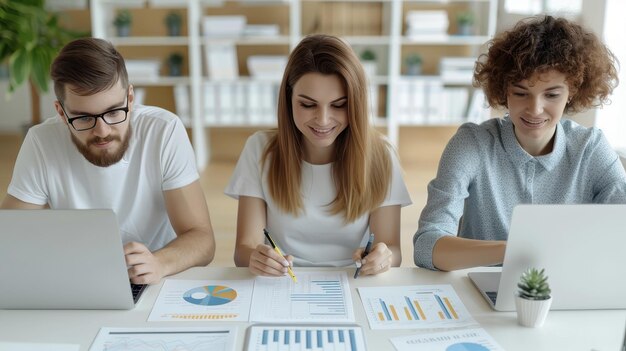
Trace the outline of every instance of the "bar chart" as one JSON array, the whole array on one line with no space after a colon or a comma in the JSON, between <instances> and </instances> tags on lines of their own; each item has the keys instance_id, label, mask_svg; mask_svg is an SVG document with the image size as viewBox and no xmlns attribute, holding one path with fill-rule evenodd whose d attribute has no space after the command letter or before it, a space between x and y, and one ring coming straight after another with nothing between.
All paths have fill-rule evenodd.
<instances>
[{"instance_id":1,"label":"bar chart","mask_svg":"<svg viewBox=\"0 0 626 351\"><path fill-rule=\"evenodd\" d=\"M357 326L332 326L312 325L290 326L272 326L254 325L249 328L249 333L247 347L246 351L261 351L278 350L293 351L298 350L339 351L355 351L366 350L363 333L361 328Z\"/></svg>"},{"instance_id":2,"label":"bar chart","mask_svg":"<svg viewBox=\"0 0 626 351\"><path fill-rule=\"evenodd\" d=\"M441 327L452 327L473 324L473 320L451 286L441 285L432 285L430 286L407 286L363 288L358 289L365 310L372 329L432 328Z\"/></svg>"}]
</instances>

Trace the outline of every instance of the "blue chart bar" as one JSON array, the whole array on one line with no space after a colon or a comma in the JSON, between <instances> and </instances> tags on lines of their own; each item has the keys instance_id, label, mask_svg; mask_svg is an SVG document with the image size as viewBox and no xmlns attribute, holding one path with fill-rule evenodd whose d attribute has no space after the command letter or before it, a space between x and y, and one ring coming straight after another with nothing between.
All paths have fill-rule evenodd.
<instances>
[{"instance_id":1,"label":"blue chart bar","mask_svg":"<svg viewBox=\"0 0 626 351\"><path fill-rule=\"evenodd\" d=\"M318 330L317 333L317 347L319 348L323 348L323 335L321 330Z\"/></svg>"},{"instance_id":2,"label":"blue chart bar","mask_svg":"<svg viewBox=\"0 0 626 351\"><path fill-rule=\"evenodd\" d=\"M447 319L452 319L452 318L448 310L445 306L443 302L439 296L435 294L434 296L436 299L440 307L444 313Z\"/></svg>"},{"instance_id":3,"label":"blue chart bar","mask_svg":"<svg viewBox=\"0 0 626 351\"><path fill-rule=\"evenodd\" d=\"M292 327L277 329L270 327L258 327L257 337L252 339L257 340L255 345L262 348L262 350L293 349L304 350L318 350L322 351L341 349L341 350L358 351L363 350L364 342L361 330L357 327L334 327L310 326L308 327ZM251 347L246 350L252 350Z\"/></svg>"},{"instance_id":4,"label":"blue chart bar","mask_svg":"<svg viewBox=\"0 0 626 351\"><path fill-rule=\"evenodd\" d=\"M312 345L311 340L312 335L311 334L311 330L307 330L306 333L306 347L307 349L311 349Z\"/></svg>"},{"instance_id":5,"label":"blue chart bar","mask_svg":"<svg viewBox=\"0 0 626 351\"><path fill-rule=\"evenodd\" d=\"M384 313L387 320L391 321L392 319L388 309L385 302L381 299L379 299L380 302Z\"/></svg>"},{"instance_id":6,"label":"blue chart bar","mask_svg":"<svg viewBox=\"0 0 626 351\"><path fill-rule=\"evenodd\" d=\"M356 340L354 330L351 329L349 332L351 348L352 351L356 351Z\"/></svg>"},{"instance_id":7,"label":"blue chart bar","mask_svg":"<svg viewBox=\"0 0 626 351\"><path fill-rule=\"evenodd\" d=\"M343 289L339 280L313 280L311 283L311 293L291 293L291 300L294 302L301 302L309 305L309 310L311 315L346 315L346 308L344 299Z\"/></svg>"},{"instance_id":8,"label":"blue chart bar","mask_svg":"<svg viewBox=\"0 0 626 351\"><path fill-rule=\"evenodd\" d=\"M410 298L405 296L405 300L407 304L409 309L415 320L419 320L419 318L415 309L411 302Z\"/></svg>"}]
</instances>

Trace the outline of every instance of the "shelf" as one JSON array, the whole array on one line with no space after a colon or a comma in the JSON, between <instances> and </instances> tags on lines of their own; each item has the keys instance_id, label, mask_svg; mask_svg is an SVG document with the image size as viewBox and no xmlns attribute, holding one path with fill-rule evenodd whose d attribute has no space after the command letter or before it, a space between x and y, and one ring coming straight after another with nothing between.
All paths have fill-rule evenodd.
<instances>
[{"instance_id":1,"label":"shelf","mask_svg":"<svg viewBox=\"0 0 626 351\"><path fill-rule=\"evenodd\" d=\"M285 36L267 37L259 36L257 37L247 37L225 38L211 38L203 37L201 41L205 44L219 44L223 43L239 45L290 45L290 36Z\"/></svg>"},{"instance_id":2,"label":"shelf","mask_svg":"<svg viewBox=\"0 0 626 351\"><path fill-rule=\"evenodd\" d=\"M481 45L486 43L490 38L487 36L472 36L450 35L444 36L435 36L437 37L421 36L411 37L403 36L401 42L404 45Z\"/></svg>"},{"instance_id":3,"label":"shelf","mask_svg":"<svg viewBox=\"0 0 626 351\"><path fill-rule=\"evenodd\" d=\"M107 39L111 41L111 43L117 46L184 46L189 44L189 38L180 36L179 37L165 36L131 36L127 37L111 37Z\"/></svg>"},{"instance_id":4,"label":"shelf","mask_svg":"<svg viewBox=\"0 0 626 351\"><path fill-rule=\"evenodd\" d=\"M157 77L159 78L151 79L133 79L130 83L136 86L172 86L182 84L190 84L190 77L179 77L161 76Z\"/></svg>"},{"instance_id":5,"label":"shelf","mask_svg":"<svg viewBox=\"0 0 626 351\"><path fill-rule=\"evenodd\" d=\"M174 49L185 52L184 77L159 77L155 79L131 80L132 85L146 87L146 94L180 116L191 130L198 168L203 169L211 156L205 127L242 128L275 128L276 95L282 79L282 73L268 78L237 74L248 72L246 58L256 55L287 55L308 33L327 33L341 36L359 56L367 47L376 53L375 70L367 64L372 121L378 127L385 128L390 142L397 145L400 126L455 127L469 120L478 122L483 116L481 92L472 87L470 77L454 69L441 69L442 58L475 58L495 32L499 0L192 0L91 0L92 35L110 40L129 59L165 59ZM205 37L203 33L205 16L245 16L247 25L278 25L278 31L266 32L249 30L246 34L268 32L269 36L247 36L238 28L220 28L226 33L234 32L230 38ZM122 8L130 8L143 22L136 22L138 36L124 37L113 36L112 14ZM448 21L435 22L430 30L441 35L421 35L422 22L410 28L406 21L408 11L433 11L446 11ZM182 9L185 36L167 38L162 19L167 11L162 8ZM462 11L472 11L476 16L476 24L471 32L477 35L455 35L457 26L453 19ZM414 76L403 75L407 70L405 59L415 53L422 55L422 75ZM220 58L206 61L208 54L224 53ZM210 75L229 79L211 79ZM410 37L404 33L418 33Z\"/></svg>"}]
</instances>

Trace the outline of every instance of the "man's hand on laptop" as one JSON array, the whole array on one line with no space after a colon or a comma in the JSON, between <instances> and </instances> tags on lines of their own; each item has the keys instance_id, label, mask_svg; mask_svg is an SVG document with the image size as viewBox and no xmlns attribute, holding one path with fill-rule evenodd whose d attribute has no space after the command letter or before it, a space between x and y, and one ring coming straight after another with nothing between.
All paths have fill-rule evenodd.
<instances>
[{"instance_id":1,"label":"man's hand on laptop","mask_svg":"<svg viewBox=\"0 0 626 351\"><path fill-rule=\"evenodd\" d=\"M124 245L124 251L129 277L132 283L137 284L157 284L165 274L162 266L157 257L143 244L136 242L130 242Z\"/></svg>"}]
</instances>

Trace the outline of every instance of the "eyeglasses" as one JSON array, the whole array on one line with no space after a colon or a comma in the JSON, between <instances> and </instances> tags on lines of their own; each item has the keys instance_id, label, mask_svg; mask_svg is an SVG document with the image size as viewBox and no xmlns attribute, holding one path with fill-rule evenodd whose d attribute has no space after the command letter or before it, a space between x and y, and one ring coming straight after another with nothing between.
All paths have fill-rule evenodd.
<instances>
[{"instance_id":1,"label":"eyeglasses","mask_svg":"<svg viewBox=\"0 0 626 351\"><path fill-rule=\"evenodd\" d=\"M129 110L128 105L128 92L127 90L126 99L126 105L125 107L113 109L97 115L84 115L70 118L65 109L63 103L60 104L65 115L68 121L76 131L83 131L91 129L95 127L97 122L97 118L101 118L108 125L113 125L121 123L125 121Z\"/></svg>"}]
</instances>

